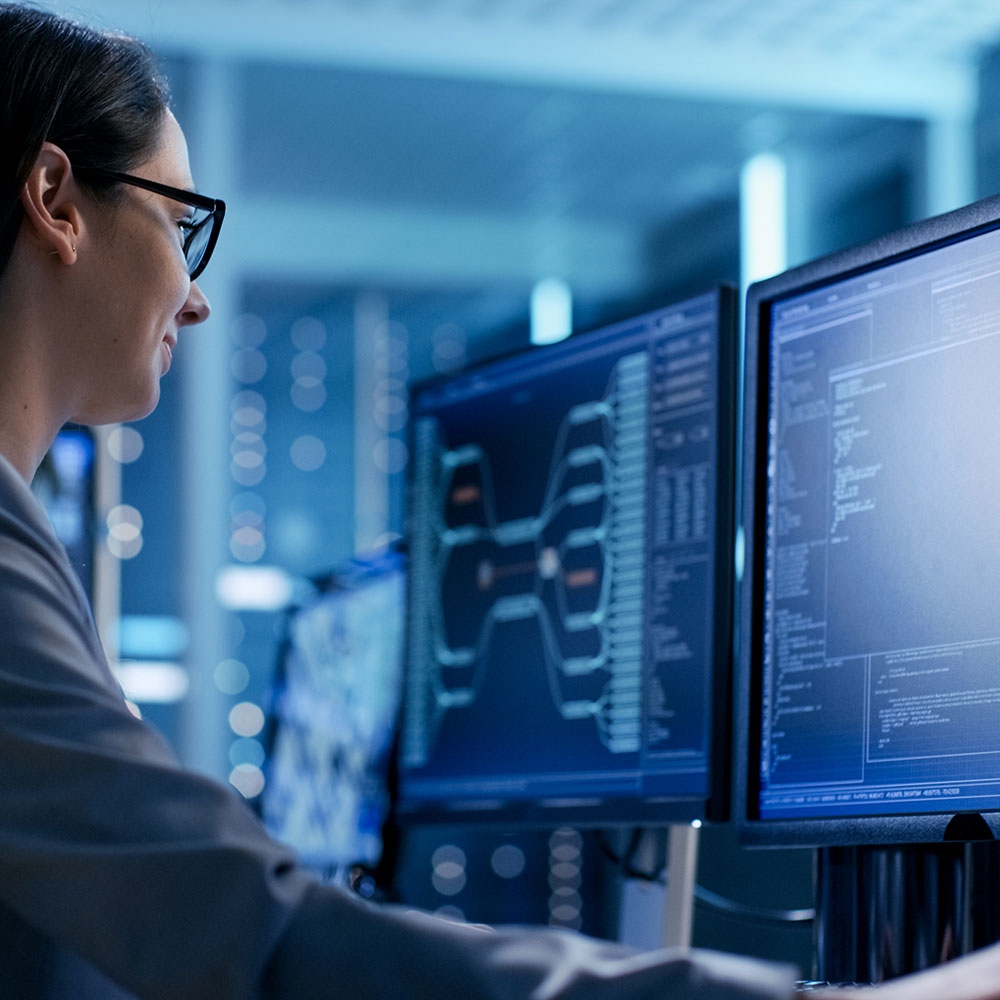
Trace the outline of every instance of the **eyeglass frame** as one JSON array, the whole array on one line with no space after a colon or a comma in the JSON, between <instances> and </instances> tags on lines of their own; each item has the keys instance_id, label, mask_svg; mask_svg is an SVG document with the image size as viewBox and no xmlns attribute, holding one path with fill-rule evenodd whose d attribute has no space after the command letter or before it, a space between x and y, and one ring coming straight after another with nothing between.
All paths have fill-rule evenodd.
<instances>
[{"instance_id":1,"label":"eyeglass frame","mask_svg":"<svg viewBox=\"0 0 1000 1000\"><path fill-rule=\"evenodd\" d=\"M212 219L212 229L201 257L196 266L188 271L192 282L203 273L214 251L225 214L225 202L195 192L166 185L155 181L125 173L88 165L78 166L74 165L73 170L84 175L90 174L138 187L194 207L209 211L210 215L190 229L183 245L186 260L188 246L195 236Z\"/></svg>"}]
</instances>

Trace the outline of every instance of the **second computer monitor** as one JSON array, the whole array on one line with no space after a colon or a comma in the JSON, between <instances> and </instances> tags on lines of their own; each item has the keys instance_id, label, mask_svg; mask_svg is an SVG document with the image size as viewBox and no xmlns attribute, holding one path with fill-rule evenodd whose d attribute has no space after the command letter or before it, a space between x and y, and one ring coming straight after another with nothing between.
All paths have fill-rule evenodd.
<instances>
[{"instance_id":1,"label":"second computer monitor","mask_svg":"<svg viewBox=\"0 0 1000 1000\"><path fill-rule=\"evenodd\" d=\"M641 317L519 354L416 389L412 397L413 454L409 515L409 616L397 814L402 818L542 822L659 822L724 815L728 737L735 295L724 289Z\"/></svg>"},{"instance_id":2,"label":"second computer monitor","mask_svg":"<svg viewBox=\"0 0 1000 1000\"><path fill-rule=\"evenodd\" d=\"M377 866L383 851L383 829L390 807L389 776L399 693L403 622L404 562L394 550L343 563L311 596L289 614L274 684L265 768L266 782L258 802L263 820L272 832L295 849L305 864L330 880L348 883L353 865Z\"/></svg>"}]
</instances>

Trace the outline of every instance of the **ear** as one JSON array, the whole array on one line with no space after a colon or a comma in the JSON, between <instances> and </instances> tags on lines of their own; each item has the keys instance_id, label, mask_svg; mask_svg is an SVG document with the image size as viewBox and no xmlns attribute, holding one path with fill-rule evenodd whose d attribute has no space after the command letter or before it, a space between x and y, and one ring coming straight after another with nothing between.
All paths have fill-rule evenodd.
<instances>
[{"instance_id":1,"label":"ear","mask_svg":"<svg viewBox=\"0 0 1000 1000\"><path fill-rule=\"evenodd\" d=\"M44 142L23 188L21 198L27 235L43 250L51 255L58 255L62 263L69 265L75 263L83 232L83 221L80 203L81 191L74 179L70 162L64 151L52 143Z\"/></svg>"}]
</instances>

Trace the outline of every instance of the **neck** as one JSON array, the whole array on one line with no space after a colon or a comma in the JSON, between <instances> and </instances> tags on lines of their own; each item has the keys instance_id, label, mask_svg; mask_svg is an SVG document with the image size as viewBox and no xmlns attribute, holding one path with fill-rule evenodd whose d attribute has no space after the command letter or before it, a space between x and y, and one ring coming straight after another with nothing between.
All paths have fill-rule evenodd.
<instances>
[{"instance_id":1,"label":"neck","mask_svg":"<svg viewBox=\"0 0 1000 1000\"><path fill-rule=\"evenodd\" d=\"M52 364L52 345L66 332L37 308L30 295L17 293L26 285L10 280L10 268L0 284L0 451L23 477L30 482L59 429L73 413L72 386Z\"/></svg>"},{"instance_id":2,"label":"neck","mask_svg":"<svg viewBox=\"0 0 1000 1000\"><path fill-rule=\"evenodd\" d=\"M11 407L4 405L4 400L0 397L0 452L13 466L27 482L31 482L55 435L61 425L57 422L54 428L41 430L35 418L27 404Z\"/></svg>"}]
</instances>

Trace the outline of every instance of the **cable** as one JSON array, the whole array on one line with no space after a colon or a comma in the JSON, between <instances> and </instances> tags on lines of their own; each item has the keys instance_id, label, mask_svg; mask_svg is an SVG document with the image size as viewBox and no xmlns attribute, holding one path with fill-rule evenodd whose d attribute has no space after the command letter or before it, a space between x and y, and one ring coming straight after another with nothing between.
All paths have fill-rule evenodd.
<instances>
[{"instance_id":1,"label":"cable","mask_svg":"<svg viewBox=\"0 0 1000 1000\"><path fill-rule=\"evenodd\" d=\"M640 828L635 828L631 834L629 844L620 855L609 844L603 830L596 831L596 842L601 851L609 861L618 868L620 874L625 877L647 882L665 885L666 861L654 870L648 871L637 868L632 861L640 845L644 831Z\"/></svg>"},{"instance_id":2,"label":"cable","mask_svg":"<svg viewBox=\"0 0 1000 1000\"><path fill-rule=\"evenodd\" d=\"M808 923L815 919L815 910L811 908L787 909L763 907L730 899L696 884L694 890L696 902L727 915L760 922L779 925ZM632 863L641 839L642 829L635 829L632 834L627 848L619 855L609 845L603 831L598 831L596 841L601 851L618 869L622 876L664 886L668 875L663 865L654 871L642 871Z\"/></svg>"},{"instance_id":3,"label":"cable","mask_svg":"<svg viewBox=\"0 0 1000 1000\"><path fill-rule=\"evenodd\" d=\"M779 924L794 923L806 923L815 919L815 910L811 908L795 909L783 909L763 907L744 903L729 899L697 884L694 891L695 898L698 902L731 916L737 916L762 922Z\"/></svg>"}]
</instances>

